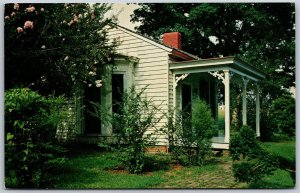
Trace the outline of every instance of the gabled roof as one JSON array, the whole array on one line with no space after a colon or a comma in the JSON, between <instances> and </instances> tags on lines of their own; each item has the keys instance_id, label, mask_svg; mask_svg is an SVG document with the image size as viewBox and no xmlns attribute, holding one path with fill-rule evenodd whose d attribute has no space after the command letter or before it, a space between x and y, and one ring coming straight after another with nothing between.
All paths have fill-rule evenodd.
<instances>
[{"instance_id":1,"label":"gabled roof","mask_svg":"<svg viewBox=\"0 0 300 193\"><path fill-rule=\"evenodd\" d=\"M200 58L192 54L186 52L180 49L174 48L166 45L158 41L146 36L139 33L131 30L125 27L121 26L117 24L112 24L114 25L118 27L118 28L122 30L122 29L130 33L130 34L135 36L146 41L163 49L169 52L170 52L170 54L183 59L184 60L199 60Z\"/></svg>"},{"instance_id":2,"label":"gabled roof","mask_svg":"<svg viewBox=\"0 0 300 193\"><path fill-rule=\"evenodd\" d=\"M182 59L184 61L176 62L171 62L169 65L171 70L176 70L178 74L178 72L188 72L194 69L214 69L218 68L221 69L224 67L228 68L240 74L241 75L246 76L256 81L259 80L264 79L266 75L261 71L243 61L238 58L233 56L229 56L220 58L214 58L202 59L192 54L186 52L180 49L175 48L171 47L149 37L143 35L139 33L122 26L116 24L112 24L118 28L127 32L128 33L149 43L167 51L170 52L170 56L174 56L174 57Z\"/></svg>"}]
</instances>

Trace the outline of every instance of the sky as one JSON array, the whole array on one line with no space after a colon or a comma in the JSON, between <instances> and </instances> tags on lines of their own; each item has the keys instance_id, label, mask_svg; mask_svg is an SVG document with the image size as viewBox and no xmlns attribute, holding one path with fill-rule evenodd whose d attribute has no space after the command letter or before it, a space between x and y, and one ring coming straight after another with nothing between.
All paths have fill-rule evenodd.
<instances>
[{"instance_id":1,"label":"sky","mask_svg":"<svg viewBox=\"0 0 300 193\"><path fill-rule=\"evenodd\" d=\"M136 8L140 7L139 6L135 4L130 4L128 5L124 3L117 3L112 5L112 10L107 13L108 16L117 15L118 15L118 24L129 29L134 30L134 27L139 24L136 23L134 25L131 21L130 23L130 16Z\"/></svg>"}]
</instances>

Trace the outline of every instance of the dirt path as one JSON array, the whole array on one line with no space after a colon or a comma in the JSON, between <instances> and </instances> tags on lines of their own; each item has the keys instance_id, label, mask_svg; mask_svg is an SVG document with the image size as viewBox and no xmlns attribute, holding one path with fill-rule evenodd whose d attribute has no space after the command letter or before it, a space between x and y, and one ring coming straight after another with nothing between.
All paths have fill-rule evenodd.
<instances>
[{"instance_id":1,"label":"dirt path","mask_svg":"<svg viewBox=\"0 0 300 193\"><path fill-rule=\"evenodd\" d=\"M244 183L239 183L235 181L232 173L231 166L231 161L222 161L213 169L209 170L205 170L201 172L186 169L178 165L172 166L172 169L166 173L163 177L166 181L156 186L156 188L194 188L192 189L201 188L206 188L204 189L211 188L217 189L228 188L243 188L247 185Z\"/></svg>"}]
</instances>

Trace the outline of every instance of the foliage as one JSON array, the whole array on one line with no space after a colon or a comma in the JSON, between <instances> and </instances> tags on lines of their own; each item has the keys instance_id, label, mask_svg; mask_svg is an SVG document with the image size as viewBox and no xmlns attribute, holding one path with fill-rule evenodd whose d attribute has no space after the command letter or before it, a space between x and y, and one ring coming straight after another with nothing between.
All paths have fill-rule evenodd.
<instances>
[{"instance_id":1,"label":"foliage","mask_svg":"<svg viewBox=\"0 0 300 193\"><path fill-rule=\"evenodd\" d=\"M295 86L295 3L166 3L164 4L154 3L148 4L139 4L140 8L136 9L131 17L131 21L140 23L135 29L140 33L161 41L161 35L166 32L177 31L181 33L182 47L183 50L203 58L209 58L223 56L237 56L250 64L263 71L266 75L266 79L261 82L262 91L260 96L264 96L261 100L261 116L262 120L261 129L261 136L266 140L270 139L273 131L272 127L269 123L270 119L268 112L270 104L275 99L286 93L291 86ZM235 89L236 85L232 85L232 91L240 93L240 88ZM241 107L237 115L241 116ZM237 104L234 100L231 106ZM166 16L161 20L161 15Z\"/></svg>"},{"instance_id":2,"label":"foliage","mask_svg":"<svg viewBox=\"0 0 300 193\"><path fill-rule=\"evenodd\" d=\"M117 138L118 147L118 151L121 155L118 156L120 157L130 173L141 173L144 167L145 151L146 146L155 145L157 137L159 136L159 128L156 128L156 124L161 120L162 116L158 115L160 110L152 101L147 99L143 94L146 88L142 89L138 91L133 87L128 91L123 94L122 102L119 104L120 108L118 113L113 113L111 116L104 113L108 111L102 109L101 105L94 103L96 110L100 113L96 113L95 116L101 115L101 117L105 117L106 114L106 119L101 119L108 121L112 126L114 133ZM102 147L107 147L106 143L105 145L101 144Z\"/></svg>"},{"instance_id":3,"label":"foliage","mask_svg":"<svg viewBox=\"0 0 300 193\"><path fill-rule=\"evenodd\" d=\"M174 158L184 165L196 165L201 166L205 164L207 160L211 153L211 139L215 133L214 126L215 123L212 117L210 109L205 103L199 99L194 99L192 107L192 117L182 115L186 112L179 112L176 118L170 118L167 126L170 132L174 139L174 146L171 151ZM175 120L175 124L171 122Z\"/></svg>"},{"instance_id":4,"label":"foliage","mask_svg":"<svg viewBox=\"0 0 300 193\"><path fill-rule=\"evenodd\" d=\"M270 109L270 114L272 126L276 129L278 133L282 133L286 134L290 136L295 136L295 126L296 128L295 121L295 99L289 96L283 96L274 100L273 99Z\"/></svg>"},{"instance_id":5,"label":"foliage","mask_svg":"<svg viewBox=\"0 0 300 193\"><path fill-rule=\"evenodd\" d=\"M230 153L233 160L233 170L234 176L237 181L250 183L251 182L256 182L261 179L265 176L272 174L272 172L278 168L278 163L274 155L264 150L256 139L254 131L248 126L243 126L240 130L240 132L231 137L230 146Z\"/></svg>"},{"instance_id":6,"label":"foliage","mask_svg":"<svg viewBox=\"0 0 300 193\"><path fill-rule=\"evenodd\" d=\"M268 84L272 85L267 92L271 92L275 86L279 91L281 84L286 88L295 84L295 41L295 30L294 26L295 22L295 9L294 4L290 3L271 4L269 3L166 3L164 4L153 3L149 4L139 4L140 8L136 9L131 17L131 21L142 23L135 28L141 33L159 40L163 33L173 31L177 31L182 33L182 49L203 58L207 58L216 57L220 55L228 56L233 55L239 55L260 69L264 70L268 75ZM166 16L162 21L160 16L162 14ZM282 69L284 70L276 73L275 69ZM278 9L282 10L285 14L278 13ZM211 40L212 37L217 40L215 42ZM276 86L277 81L281 83Z\"/></svg>"},{"instance_id":7,"label":"foliage","mask_svg":"<svg viewBox=\"0 0 300 193\"><path fill-rule=\"evenodd\" d=\"M5 166L6 177L8 178L16 176L18 188L37 188L46 183L47 177L47 172L53 167L63 162L65 159L58 155L65 150L58 145L55 139L56 129L59 122L64 118L62 113L59 111L60 105L64 100L62 97L53 98L55 97L46 98L27 88L21 88L19 89L12 89L5 92L5 131L6 135L5 146Z\"/></svg>"},{"instance_id":8,"label":"foliage","mask_svg":"<svg viewBox=\"0 0 300 193\"><path fill-rule=\"evenodd\" d=\"M107 27L113 20L109 18L104 18L104 14L111 8L106 4L16 4L5 4L5 78L5 89L13 88L14 86L29 87L32 89L37 90L42 94L47 95L54 92L56 95L65 94L71 95L74 84L79 84L101 86L101 74L104 65L110 63L114 49L114 43L109 45L107 35Z\"/></svg>"}]
</instances>

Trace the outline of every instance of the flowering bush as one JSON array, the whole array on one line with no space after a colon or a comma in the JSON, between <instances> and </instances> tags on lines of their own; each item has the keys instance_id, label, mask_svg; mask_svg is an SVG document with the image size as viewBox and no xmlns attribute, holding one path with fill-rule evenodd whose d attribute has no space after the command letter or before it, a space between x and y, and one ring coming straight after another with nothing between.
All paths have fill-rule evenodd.
<instances>
[{"instance_id":1,"label":"flowering bush","mask_svg":"<svg viewBox=\"0 0 300 193\"><path fill-rule=\"evenodd\" d=\"M6 90L17 85L22 86L27 86L44 94L55 92L55 94L68 94L72 93L73 86L78 84L93 85L98 87L102 86L101 81L101 74L104 65L111 63L111 59L114 52L114 43L109 43L106 35L107 29L113 21L108 18L104 18L104 14L111 8L106 4L16 4L5 4L5 58Z\"/></svg>"}]
</instances>

